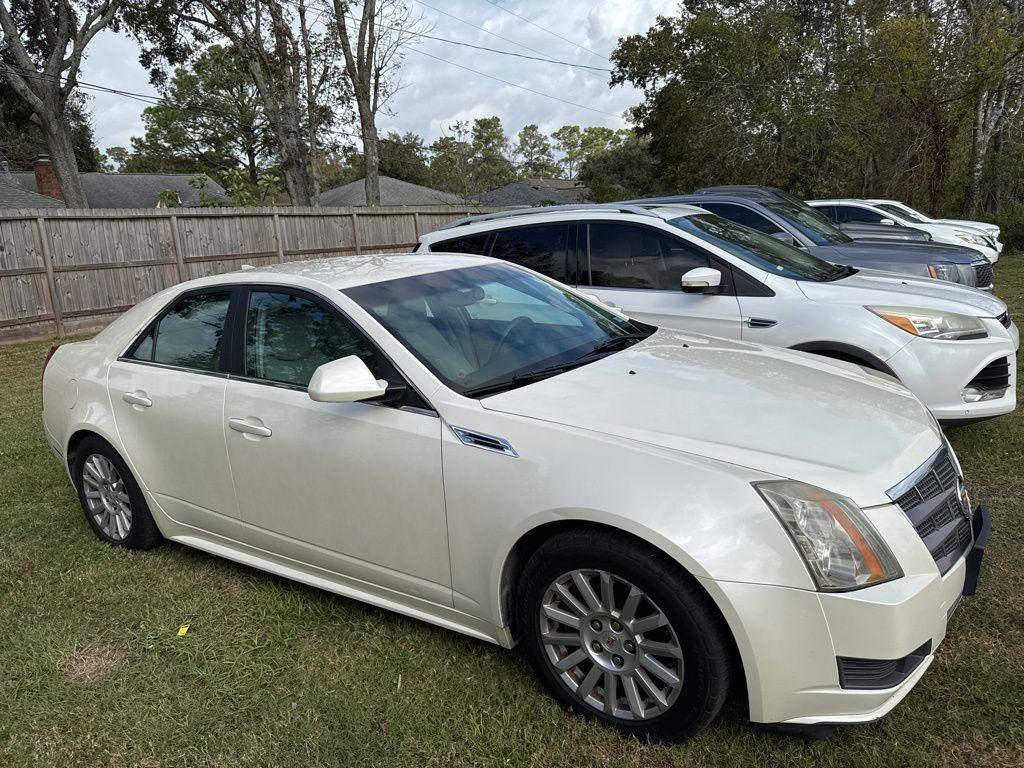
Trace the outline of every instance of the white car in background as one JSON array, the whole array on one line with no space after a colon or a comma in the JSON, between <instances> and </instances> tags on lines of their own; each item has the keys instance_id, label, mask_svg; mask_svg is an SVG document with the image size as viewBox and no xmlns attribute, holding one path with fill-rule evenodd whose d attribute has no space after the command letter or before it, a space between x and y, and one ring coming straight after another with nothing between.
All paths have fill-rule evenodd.
<instances>
[{"instance_id":1,"label":"white car in background","mask_svg":"<svg viewBox=\"0 0 1024 768\"><path fill-rule=\"evenodd\" d=\"M944 281L836 266L762 233L693 206L646 204L531 209L470 217L420 238L419 251L473 252L512 261L599 297L634 318L663 327L791 348L853 363L896 377L925 403L936 417L946 423L967 423L1010 413L1016 408L1016 355L1020 336L1003 302L991 294Z\"/></svg>"},{"instance_id":2,"label":"white car in background","mask_svg":"<svg viewBox=\"0 0 1024 768\"><path fill-rule=\"evenodd\" d=\"M836 224L853 223L892 224L919 229L928 232L934 242L951 244L968 247L982 254L993 264L997 261L1002 247L996 238L981 228L963 223L949 223L923 220L913 217L906 211L888 201L851 199L807 200L806 203L817 209Z\"/></svg>"},{"instance_id":3,"label":"white car in background","mask_svg":"<svg viewBox=\"0 0 1024 768\"><path fill-rule=\"evenodd\" d=\"M746 692L751 720L797 727L860 723L881 718L900 702L928 669L961 595L974 593L988 530L988 511L970 506L959 464L934 419L915 397L889 378L804 354L655 327L629 320L568 287L511 264L470 256L388 253L290 264L189 281L144 300L92 339L52 349L43 374L43 422L47 440L66 469L95 535L111 545L144 550L169 539L298 581L374 604L507 647L519 641L544 684L563 704L631 735L664 739L688 737L714 718L733 686ZM461 645L466 672L481 672L473 645Z\"/></svg>"},{"instance_id":4,"label":"white car in background","mask_svg":"<svg viewBox=\"0 0 1024 768\"><path fill-rule=\"evenodd\" d=\"M999 238L1001 231L1000 227L994 224L979 221L952 219L940 219L934 218L900 201L882 199L868 200L884 209L888 206L895 208L912 221L916 222L954 225L982 231L990 238L997 251L1001 253L1003 249L1003 245Z\"/></svg>"}]
</instances>

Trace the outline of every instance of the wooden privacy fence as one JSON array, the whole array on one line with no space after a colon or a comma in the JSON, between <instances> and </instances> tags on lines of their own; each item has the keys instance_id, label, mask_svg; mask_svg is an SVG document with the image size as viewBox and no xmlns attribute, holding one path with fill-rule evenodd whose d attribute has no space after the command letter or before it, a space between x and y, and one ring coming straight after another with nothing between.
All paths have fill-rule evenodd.
<instances>
[{"instance_id":1,"label":"wooden privacy fence","mask_svg":"<svg viewBox=\"0 0 1024 768\"><path fill-rule=\"evenodd\" d=\"M73 210L51 209L0 211L0 342L65 335L101 326L145 297L181 281L239 269L242 264L260 265L326 256L342 256L366 252L411 250L419 236L455 219L484 211L480 209L436 206L407 208L234 208Z\"/></svg>"}]
</instances>

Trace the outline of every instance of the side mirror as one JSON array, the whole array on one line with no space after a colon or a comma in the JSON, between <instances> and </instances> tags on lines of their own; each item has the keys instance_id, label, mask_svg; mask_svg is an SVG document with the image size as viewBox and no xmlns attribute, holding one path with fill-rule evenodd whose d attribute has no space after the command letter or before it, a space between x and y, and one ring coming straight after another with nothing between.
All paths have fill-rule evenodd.
<instances>
[{"instance_id":1,"label":"side mirror","mask_svg":"<svg viewBox=\"0 0 1024 768\"><path fill-rule=\"evenodd\" d=\"M897 222L893 219L889 218L882 218L878 223L882 225L891 226L895 226Z\"/></svg>"},{"instance_id":2,"label":"side mirror","mask_svg":"<svg viewBox=\"0 0 1024 768\"><path fill-rule=\"evenodd\" d=\"M795 245L795 241L791 235L784 231L780 230L769 234L769 236L788 245Z\"/></svg>"},{"instance_id":3,"label":"side mirror","mask_svg":"<svg viewBox=\"0 0 1024 768\"><path fill-rule=\"evenodd\" d=\"M308 385L308 394L311 399L318 402L340 403L362 401L382 397L387 391L387 382L375 379L373 375L362 359L354 355L325 363L316 369Z\"/></svg>"},{"instance_id":4,"label":"side mirror","mask_svg":"<svg viewBox=\"0 0 1024 768\"><path fill-rule=\"evenodd\" d=\"M721 284L721 272L717 269L701 267L693 269L682 275L681 280L681 288L683 292L688 293L714 294L719 291Z\"/></svg>"}]
</instances>

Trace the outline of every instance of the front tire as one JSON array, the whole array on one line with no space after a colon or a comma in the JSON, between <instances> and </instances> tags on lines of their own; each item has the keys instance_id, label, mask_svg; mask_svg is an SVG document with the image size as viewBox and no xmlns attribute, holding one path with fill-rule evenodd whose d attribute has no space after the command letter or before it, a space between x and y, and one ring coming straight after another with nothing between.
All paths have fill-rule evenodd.
<instances>
[{"instance_id":1,"label":"front tire","mask_svg":"<svg viewBox=\"0 0 1024 768\"><path fill-rule=\"evenodd\" d=\"M106 543L134 550L147 550L159 545L163 539L149 510L144 495L127 465L112 446L98 437L87 437L80 444L74 454L72 472L81 505L90 526L97 537Z\"/></svg>"},{"instance_id":2,"label":"front tire","mask_svg":"<svg viewBox=\"0 0 1024 768\"><path fill-rule=\"evenodd\" d=\"M516 615L518 632L532 666L551 695L574 711L642 739L676 742L690 737L716 717L729 692L731 642L724 621L699 584L666 555L630 537L599 529L578 529L557 534L537 549L525 565L518 583Z\"/></svg>"}]
</instances>

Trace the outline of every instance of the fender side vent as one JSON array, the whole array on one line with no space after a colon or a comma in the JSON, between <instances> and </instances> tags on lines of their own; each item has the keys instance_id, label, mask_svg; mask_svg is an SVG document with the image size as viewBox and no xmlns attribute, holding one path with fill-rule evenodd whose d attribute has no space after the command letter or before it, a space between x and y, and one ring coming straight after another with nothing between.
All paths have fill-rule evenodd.
<instances>
[{"instance_id":1,"label":"fender side vent","mask_svg":"<svg viewBox=\"0 0 1024 768\"><path fill-rule=\"evenodd\" d=\"M508 441L502 438L458 427L452 426L451 429L458 439L465 445L503 454L513 457L518 457L517 453Z\"/></svg>"}]
</instances>

